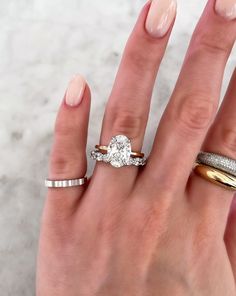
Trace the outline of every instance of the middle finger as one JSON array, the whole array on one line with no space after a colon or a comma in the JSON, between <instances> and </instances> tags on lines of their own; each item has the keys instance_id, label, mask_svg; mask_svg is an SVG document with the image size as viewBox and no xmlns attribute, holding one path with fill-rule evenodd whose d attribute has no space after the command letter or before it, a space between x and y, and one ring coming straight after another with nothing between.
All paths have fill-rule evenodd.
<instances>
[{"instance_id":1,"label":"middle finger","mask_svg":"<svg viewBox=\"0 0 236 296\"><path fill-rule=\"evenodd\" d=\"M236 1L214 0L209 0L205 10L198 24L194 33L175 89L159 126L154 145L148 164L145 171L144 178L148 177L157 181L164 187L171 188L176 191L184 191L197 155L200 149L209 128L213 120L217 109L225 66L235 41L236 31L235 13L229 13L229 10L235 10ZM162 170L166 174L161 174ZM226 4L230 7L225 8Z\"/></svg>"}]
</instances>

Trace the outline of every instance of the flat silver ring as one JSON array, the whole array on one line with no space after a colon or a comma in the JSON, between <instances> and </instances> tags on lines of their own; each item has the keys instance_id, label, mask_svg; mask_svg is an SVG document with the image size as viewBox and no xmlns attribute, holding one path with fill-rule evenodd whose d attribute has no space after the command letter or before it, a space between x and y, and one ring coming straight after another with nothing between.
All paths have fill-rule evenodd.
<instances>
[{"instance_id":1,"label":"flat silver ring","mask_svg":"<svg viewBox=\"0 0 236 296\"><path fill-rule=\"evenodd\" d=\"M84 185L87 181L87 177L83 177L83 178L76 179L64 180L52 180L46 179L45 182L45 187L52 188L62 188L75 187Z\"/></svg>"},{"instance_id":2,"label":"flat silver ring","mask_svg":"<svg viewBox=\"0 0 236 296\"><path fill-rule=\"evenodd\" d=\"M229 157L218 154L207 152L200 152L197 157L197 158L196 162L202 164L207 165L220 170L224 172L228 173L234 176L236 176L236 160L229 158Z\"/></svg>"}]
</instances>

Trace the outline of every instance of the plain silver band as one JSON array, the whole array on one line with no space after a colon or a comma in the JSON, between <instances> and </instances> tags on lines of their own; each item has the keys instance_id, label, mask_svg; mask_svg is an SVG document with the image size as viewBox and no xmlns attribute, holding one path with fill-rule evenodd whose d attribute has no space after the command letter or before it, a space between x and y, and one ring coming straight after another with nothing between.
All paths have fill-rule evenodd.
<instances>
[{"instance_id":1,"label":"plain silver band","mask_svg":"<svg viewBox=\"0 0 236 296\"><path fill-rule=\"evenodd\" d=\"M230 174L234 176L236 176L236 160L232 159L228 157L213 153L205 152L201 152L198 154L197 161L198 163L210 166L214 168L218 169L222 171Z\"/></svg>"},{"instance_id":2,"label":"plain silver band","mask_svg":"<svg viewBox=\"0 0 236 296\"><path fill-rule=\"evenodd\" d=\"M68 180L50 180L46 179L45 182L45 186L49 188L63 188L72 187L81 186L85 184L87 180L87 177L84 177L84 178Z\"/></svg>"}]
</instances>

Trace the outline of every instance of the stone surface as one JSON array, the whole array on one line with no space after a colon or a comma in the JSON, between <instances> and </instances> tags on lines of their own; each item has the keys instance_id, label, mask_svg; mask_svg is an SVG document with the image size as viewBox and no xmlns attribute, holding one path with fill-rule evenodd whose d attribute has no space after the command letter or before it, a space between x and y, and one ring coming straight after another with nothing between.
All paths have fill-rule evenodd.
<instances>
[{"instance_id":1,"label":"stone surface","mask_svg":"<svg viewBox=\"0 0 236 296\"><path fill-rule=\"evenodd\" d=\"M119 168L121 167L129 164L129 162L131 151L131 143L129 139L125 136L119 135L112 138L111 141L108 146L107 157L107 158L111 165L117 168Z\"/></svg>"},{"instance_id":2,"label":"stone surface","mask_svg":"<svg viewBox=\"0 0 236 296\"><path fill-rule=\"evenodd\" d=\"M88 152L98 142L105 102L111 89L123 48L141 7L146 2L142 0L99 0L33 0L1 0L0 5L0 54L1 58L0 79L1 102L0 107L0 149L1 153L0 180L0 294L4 296L34 296L35 266L40 218L46 191L42 184L47 173L47 162L52 139L53 126L57 110L65 91L66 86L71 77L78 72L82 73L87 79L92 91L92 105L88 144ZM159 73L153 96L152 107L143 152L149 153L158 122L176 81L191 34L206 0L191 1L179 0L178 14L175 27ZM235 50L229 61L224 82L224 90L236 62ZM95 163L89 159L89 173Z\"/></svg>"}]
</instances>

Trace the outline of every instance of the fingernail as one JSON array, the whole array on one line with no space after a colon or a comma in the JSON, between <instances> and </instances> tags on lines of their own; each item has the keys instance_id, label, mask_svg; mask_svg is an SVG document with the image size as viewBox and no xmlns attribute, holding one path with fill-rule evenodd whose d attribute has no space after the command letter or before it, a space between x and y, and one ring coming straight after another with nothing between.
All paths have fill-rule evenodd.
<instances>
[{"instance_id":1,"label":"fingernail","mask_svg":"<svg viewBox=\"0 0 236 296\"><path fill-rule=\"evenodd\" d=\"M176 12L177 4L176 0L152 0L152 1L146 22L146 29L149 34L153 37L160 38L164 36L168 31L176 15Z\"/></svg>"},{"instance_id":2,"label":"fingernail","mask_svg":"<svg viewBox=\"0 0 236 296\"><path fill-rule=\"evenodd\" d=\"M236 0L216 0L216 2L215 9L218 14L229 20L232 20L236 18Z\"/></svg>"},{"instance_id":3,"label":"fingernail","mask_svg":"<svg viewBox=\"0 0 236 296\"><path fill-rule=\"evenodd\" d=\"M66 104L72 107L78 106L82 100L86 84L85 80L84 79L81 75L76 75L70 82L66 92L65 99Z\"/></svg>"}]
</instances>

